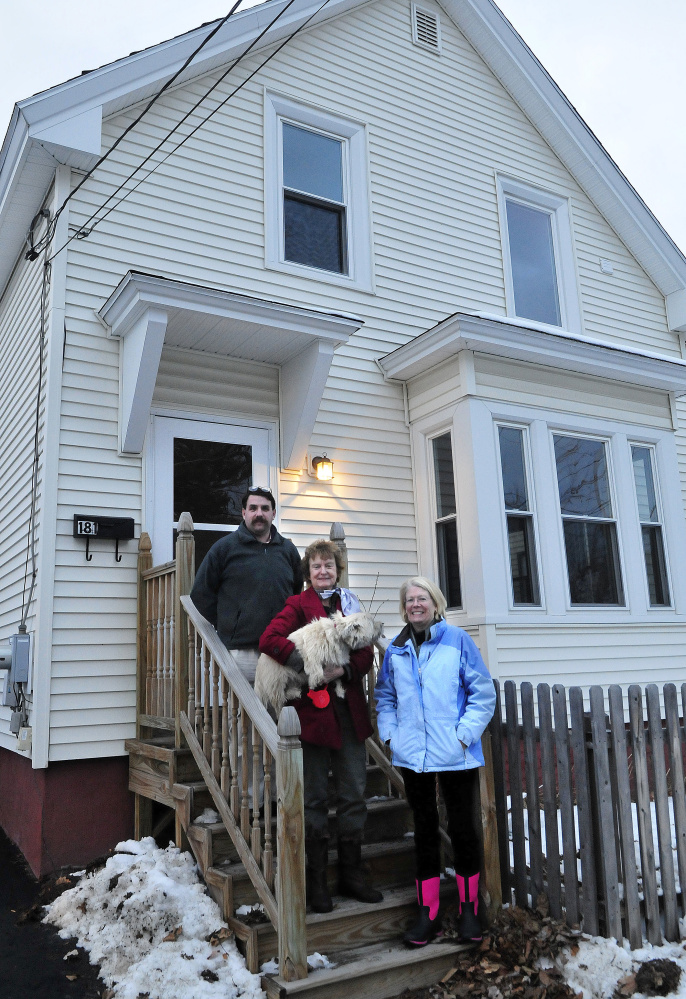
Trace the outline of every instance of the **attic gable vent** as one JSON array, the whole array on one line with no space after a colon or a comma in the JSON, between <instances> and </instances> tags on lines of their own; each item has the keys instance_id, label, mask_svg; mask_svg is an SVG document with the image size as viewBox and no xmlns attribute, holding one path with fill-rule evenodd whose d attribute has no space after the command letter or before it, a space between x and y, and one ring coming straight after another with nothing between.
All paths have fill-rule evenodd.
<instances>
[{"instance_id":1,"label":"attic gable vent","mask_svg":"<svg viewBox=\"0 0 686 999\"><path fill-rule=\"evenodd\" d=\"M441 43L440 22L438 14L418 6L412 3L412 35L414 43L437 52L441 52Z\"/></svg>"}]
</instances>

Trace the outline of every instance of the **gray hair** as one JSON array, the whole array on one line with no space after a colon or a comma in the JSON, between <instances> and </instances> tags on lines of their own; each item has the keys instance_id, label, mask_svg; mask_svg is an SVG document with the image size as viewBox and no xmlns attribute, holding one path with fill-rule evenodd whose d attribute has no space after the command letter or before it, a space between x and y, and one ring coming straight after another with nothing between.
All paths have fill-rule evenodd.
<instances>
[{"instance_id":1,"label":"gray hair","mask_svg":"<svg viewBox=\"0 0 686 999\"><path fill-rule=\"evenodd\" d=\"M435 605L436 609L436 619L444 617L447 607L447 601L439 587L433 582L427 578L422 576L415 576L404 581L400 588L400 613L403 621L407 623L407 618L405 606L405 602L408 589L413 586L424 589L428 594Z\"/></svg>"}]
</instances>

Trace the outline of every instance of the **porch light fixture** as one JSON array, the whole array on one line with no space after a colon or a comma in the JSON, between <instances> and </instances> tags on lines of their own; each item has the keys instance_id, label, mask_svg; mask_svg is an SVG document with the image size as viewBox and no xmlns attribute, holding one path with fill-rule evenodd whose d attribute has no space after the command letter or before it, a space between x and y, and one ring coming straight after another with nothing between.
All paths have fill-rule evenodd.
<instances>
[{"instance_id":1,"label":"porch light fixture","mask_svg":"<svg viewBox=\"0 0 686 999\"><path fill-rule=\"evenodd\" d=\"M333 462L325 454L321 456L312 457L312 466L314 474L319 481L331 481L333 478Z\"/></svg>"}]
</instances>

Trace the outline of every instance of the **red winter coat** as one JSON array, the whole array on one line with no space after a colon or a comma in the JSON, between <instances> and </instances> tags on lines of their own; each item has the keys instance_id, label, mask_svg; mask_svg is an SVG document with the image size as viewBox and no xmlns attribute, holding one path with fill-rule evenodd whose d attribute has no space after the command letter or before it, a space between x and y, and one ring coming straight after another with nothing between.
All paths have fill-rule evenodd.
<instances>
[{"instance_id":1,"label":"red winter coat","mask_svg":"<svg viewBox=\"0 0 686 999\"><path fill-rule=\"evenodd\" d=\"M315 619L326 617L327 611L315 590L310 587L299 594L288 598L283 609L268 625L259 642L259 650L284 665L296 646L286 636ZM326 708L318 708L307 695L288 703L295 707L300 720L302 741L335 749L341 749L341 730L335 706L334 680L329 686L330 700ZM357 737L361 742L373 733L361 678L369 672L373 663L373 648L369 646L351 653L350 660L351 680L341 677L346 693L346 698ZM336 608L340 608L339 597L335 594Z\"/></svg>"}]
</instances>

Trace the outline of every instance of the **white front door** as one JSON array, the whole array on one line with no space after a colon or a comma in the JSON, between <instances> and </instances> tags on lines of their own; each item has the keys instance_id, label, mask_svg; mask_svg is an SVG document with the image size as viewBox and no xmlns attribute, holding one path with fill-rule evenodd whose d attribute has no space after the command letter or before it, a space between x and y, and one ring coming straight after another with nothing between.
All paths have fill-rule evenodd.
<instances>
[{"instance_id":1,"label":"white front door","mask_svg":"<svg viewBox=\"0 0 686 999\"><path fill-rule=\"evenodd\" d=\"M197 567L213 543L241 523L241 497L250 485L270 487L270 431L263 428L153 415L149 435L146 509L152 542L153 565L163 563L174 558L174 542L179 515L186 510L194 521Z\"/></svg>"}]
</instances>

